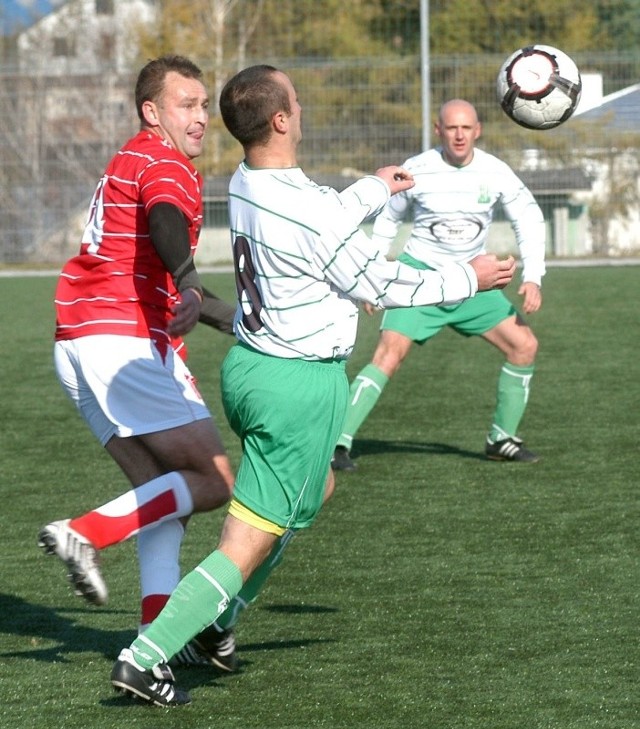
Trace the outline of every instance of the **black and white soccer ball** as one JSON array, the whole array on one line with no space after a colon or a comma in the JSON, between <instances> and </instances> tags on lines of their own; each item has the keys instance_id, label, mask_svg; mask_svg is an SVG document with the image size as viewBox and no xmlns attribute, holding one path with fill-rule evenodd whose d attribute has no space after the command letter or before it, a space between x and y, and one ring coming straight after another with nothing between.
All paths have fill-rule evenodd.
<instances>
[{"instance_id":1,"label":"black and white soccer ball","mask_svg":"<svg viewBox=\"0 0 640 729\"><path fill-rule=\"evenodd\" d=\"M501 66L497 79L496 87L498 99L505 113L518 124L529 129L551 129L561 124L570 118L579 103L582 87L580 72L576 64L567 54L552 46L536 44L519 49L507 58Z\"/></svg>"}]
</instances>

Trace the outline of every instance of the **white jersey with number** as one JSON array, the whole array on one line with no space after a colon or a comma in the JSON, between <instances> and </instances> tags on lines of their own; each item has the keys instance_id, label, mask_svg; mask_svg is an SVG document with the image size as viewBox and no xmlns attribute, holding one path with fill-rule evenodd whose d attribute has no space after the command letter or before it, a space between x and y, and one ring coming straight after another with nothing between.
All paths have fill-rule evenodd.
<instances>
[{"instance_id":1,"label":"white jersey with number","mask_svg":"<svg viewBox=\"0 0 640 729\"><path fill-rule=\"evenodd\" d=\"M300 168L278 169L251 169L243 161L233 176L229 190L229 213L239 304L234 323L236 335L240 341L259 351L279 357L315 360L348 357L355 343L358 311L357 300L384 307L453 303L474 295L477 289L476 272L465 262L455 262L439 271L421 271L397 262L387 261L358 226L366 216L377 214L389 200L389 187L380 177L366 176L341 193L313 183Z\"/></svg>"},{"instance_id":2,"label":"white jersey with number","mask_svg":"<svg viewBox=\"0 0 640 729\"><path fill-rule=\"evenodd\" d=\"M545 225L542 211L529 190L505 162L479 149L475 149L472 161L467 166L457 167L449 164L443 159L440 147L409 158L403 165L414 177L415 185L412 189L394 196L373 224L373 241L386 254L402 222L411 214L413 225L412 232L404 248L404 252L438 270L454 261L468 261L484 251L496 204L500 203L513 228L523 264L523 280L540 284L545 271Z\"/></svg>"}]
</instances>

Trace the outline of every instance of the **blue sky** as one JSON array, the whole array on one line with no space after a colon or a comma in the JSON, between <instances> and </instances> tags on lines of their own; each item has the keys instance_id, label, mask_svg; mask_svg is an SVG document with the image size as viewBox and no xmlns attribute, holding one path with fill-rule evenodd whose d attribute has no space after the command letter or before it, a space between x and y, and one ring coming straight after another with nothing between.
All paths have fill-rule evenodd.
<instances>
[{"instance_id":1,"label":"blue sky","mask_svg":"<svg viewBox=\"0 0 640 729\"><path fill-rule=\"evenodd\" d=\"M54 7L60 5L65 0L1 0L0 5L0 23L3 33L8 34L12 33L16 28L27 26L50 11Z\"/></svg>"}]
</instances>

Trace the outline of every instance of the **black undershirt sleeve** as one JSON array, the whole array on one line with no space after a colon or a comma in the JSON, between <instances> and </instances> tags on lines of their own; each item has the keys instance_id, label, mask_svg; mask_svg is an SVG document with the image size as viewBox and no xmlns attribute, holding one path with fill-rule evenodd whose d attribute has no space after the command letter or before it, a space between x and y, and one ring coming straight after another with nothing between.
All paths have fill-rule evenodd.
<instances>
[{"instance_id":1,"label":"black undershirt sleeve","mask_svg":"<svg viewBox=\"0 0 640 729\"><path fill-rule=\"evenodd\" d=\"M236 309L203 287L194 263L191 253L187 221L178 207L169 203L158 203L151 208L149 215L149 231L152 244L166 267L173 277L177 289L181 292L188 288L197 289L202 295L203 299L199 318L200 322L229 334L233 334L233 321Z\"/></svg>"},{"instance_id":2,"label":"black undershirt sleeve","mask_svg":"<svg viewBox=\"0 0 640 729\"><path fill-rule=\"evenodd\" d=\"M188 288L193 288L202 293L203 288L191 254L188 226L182 211L177 207L169 203L158 203L151 208L149 215L149 231L152 244L166 267L173 277L177 289L181 292Z\"/></svg>"},{"instance_id":3,"label":"black undershirt sleeve","mask_svg":"<svg viewBox=\"0 0 640 729\"><path fill-rule=\"evenodd\" d=\"M199 319L200 322L213 327L227 334L233 334L233 323L235 312L235 308L206 289L205 287L203 290L203 299Z\"/></svg>"}]
</instances>

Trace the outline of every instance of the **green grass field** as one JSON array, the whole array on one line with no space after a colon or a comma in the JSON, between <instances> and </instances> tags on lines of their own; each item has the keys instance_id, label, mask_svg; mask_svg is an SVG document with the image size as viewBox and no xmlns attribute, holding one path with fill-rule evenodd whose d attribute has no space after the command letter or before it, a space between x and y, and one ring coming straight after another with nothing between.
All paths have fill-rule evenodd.
<instances>
[{"instance_id":1,"label":"green grass field","mask_svg":"<svg viewBox=\"0 0 640 729\"><path fill-rule=\"evenodd\" d=\"M640 528L638 444L640 440L639 269L635 267L552 268L546 277L544 309L530 319L541 343L538 364L522 435L543 459L536 465L498 464L482 459L483 440L491 417L500 356L478 339L464 340L447 331L411 355L360 432L354 451L359 467L354 474L339 474L336 494L312 529L298 536L261 597L237 627L243 671L223 678L203 669L179 670L178 682L193 693L192 706L166 711L133 703L110 690L109 673L118 651L132 639L138 619L137 572L133 542L105 550L101 564L112 595L106 608L92 608L71 594L58 560L45 558L36 547L36 531L49 520L76 515L122 492L126 483L62 394L51 365L54 277L0 279L3 325L1 526L2 532L0 610L0 727L15 728L168 729L311 729L316 727L386 729L631 729L640 726L639 569ZM189 336L192 369L220 425L234 464L239 460L238 443L224 421L218 395L218 367L232 339L202 326ZM214 548L222 514L199 515L192 521L182 553L186 570ZM374 350L379 317L364 318L349 372L354 375ZM229 274L208 274L206 283L231 300L234 286Z\"/></svg>"}]
</instances>

